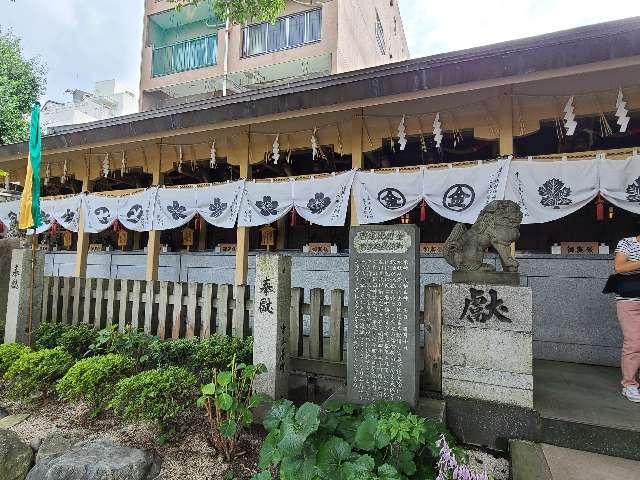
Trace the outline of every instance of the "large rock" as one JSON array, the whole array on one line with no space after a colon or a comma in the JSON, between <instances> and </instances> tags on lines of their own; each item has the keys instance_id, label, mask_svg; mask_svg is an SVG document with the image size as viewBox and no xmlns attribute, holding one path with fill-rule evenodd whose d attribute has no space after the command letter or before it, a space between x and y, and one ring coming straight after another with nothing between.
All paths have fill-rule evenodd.
<instances>
[{"instance_id":1,"label":"large rock","mask_svg":"<svg viewBox=\"0 0 640 480\"><path fill-rule=\"evenodd\" d=\"M30 446L21 441L15 432L8 430L0 430L0 479L5 480L24 480L31 465L33 458L33 453Z\"/></svg>"},{"instance_id":2,"label":"large rock","mask_svg":"<svg viewBox=\"0 0 640 480\"><path fill-rule=\"evenodd\" d=\"M35 467L30 471L27 480L150 480L156 478L159 472L159 465L151 454L141 450L120 446L109 440L88 441L77 443L63 453L59 452L64 449L65 441L59 439L44 442L41 447ZM41 453L46 445L46 451Z\"/></svg>"}]
</instances>

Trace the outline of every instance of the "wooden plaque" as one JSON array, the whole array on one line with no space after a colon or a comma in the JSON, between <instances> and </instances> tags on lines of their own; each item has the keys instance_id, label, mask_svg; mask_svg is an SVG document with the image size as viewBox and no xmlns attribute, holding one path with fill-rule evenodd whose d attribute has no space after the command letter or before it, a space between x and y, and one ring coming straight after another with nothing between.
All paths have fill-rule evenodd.
<instances>
[{"instance_id":1,"label":"wooden plaque","mask_svg":"<svg viewBox=\"0 0 640 480\"><path fill-rule=\"evenodd\" d=\"M326 254L331 253L332 249L332 244L330 243L310 243L306 246L308 247L308 252L311 253Z\"/></svg>"},{"instance_id":2,"label":"wooden plaque","mask_svg":"<svg viewBox=\"0 0 640 480\"><path fill-rule=\"evenodd\" d=\"M73 239L71 231L65 230L63 233L63 243L64 247L68 249L71 247L72 243L72 239Z\"/></svg>"},{"instance_id":3,"label":"wooden plaque","mask_svg":"<svg viewBox=\"0 0 640 480\"><path fill-rule=\"evenodd\" d=\"M271 227L272 226L267 225L260 230L261 236L261 246L267 247L267 251L268 250L275 245L275 228Z\"/></svg>"},{"instance_id":4,"label":"wooden plaque","mask_svg":"<svg viewBox=\"0 0 640 480\"><path fill-rule=\"evenodd\" d=\"M184 247L189 247L193 246L194 242L194 230L191 228L187 227L182 230L182 234L183 240L182 242Z\"/></svg>"},{"instance_id":5,"label":"wooden plaque","mask_svg":"<svg viewBox=\"0 0 640 480\"><path fill-rule=\"evenodd\" d=\"M221 253L232 253L237 251L237 247L236 244L235 244L222 243L218 245Z\"/></svg>"},{"instance_id":6,"label":"wooden plaque","mask_svg":"<svg viewBox=\"0 0 640 480\"><path fill-rule=\"evenodd\" d=\"M103 251L103 245L99 243L93 243L95 244L90 244L88 250L90 252L99 252Z\"/></svg>"},{"instance_id":7,"label":"wooden plaque","mask_svg":"<svg viewBox=\"0 0 640 480\"><path fill-rule=\"evenodd\" d=\"M421 243L420 246L420 253L423 254L442 254L444 245L443 243Z\"/></svg>"},{"instance_id":8,"label":"wooden plaque","mask_svg":"<svg viewBox=\"0 0 640 480\"><path fill-rule=\"evenodd\" d=\"M599 242L561 242L561 254L599 254Z\"/></svg>"},{"instance_id":9,"label":"wooden plaque","mask_svg":"<svg viewBox=\"0 0 640 480\"><path fill-rule=\"evenodd\" d=\"M118 247L124 248L127 244L128 238L128 234L127 230L123 229L118 232L117 243Z\"/></svg>"}]
</instances>

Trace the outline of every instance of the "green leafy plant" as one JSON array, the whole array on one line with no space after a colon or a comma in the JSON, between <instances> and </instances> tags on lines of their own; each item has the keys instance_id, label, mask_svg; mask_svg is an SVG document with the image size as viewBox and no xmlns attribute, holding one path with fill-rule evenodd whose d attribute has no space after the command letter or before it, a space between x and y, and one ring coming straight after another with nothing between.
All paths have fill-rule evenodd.
<instances>
[{"instance_id":1,"label":"green leafy plant","mask_svg":"<svg viewBox=\"0 0 640 480\"><path fill-rule=\"evenodd\" d=\"M22 344L14 343L8 343L6 344L0 344L0 374L4 374L21 356L32 351L30 348Z\"/></svg>"},{"instance_id":2,"label":"green leafy plant","mask_svg":"<svg viewBox=\"0 0 640 480\"><path fill-rule=\"evenodd\" d=\"M272 478L269 469L273 466L278 466L280 480L306 479L357 480L388 480L435 479L439 452L438 441L444 436L451 445L454 441L443 425L412 414L406 404L394 402L377 402L363 408L346 403L332 403L325 412L317 405L306 403L297 409L289 400L283 400L274 404L264 423L268 432L259 455L259 465L262 470L253 480L264 480ZM458 455L462 452L454 449Z\"/></svg>"},{"instance_id":3,"label":"green leafy plant","mask_svg":"<svg viewBox=\"0 0 640 480\"><path fill-rule=\"evenodd\" d=\"M69 369L74 363L73 357L62 346L52 349L46 349L23 354L15 361L4 375L5 379L9 381L8 395L13 398L26 400L39 393L47 396L55 386L55 382L66 374Z\"/></svg>"},{"instance_id":4,"label":"green leafy plant","mask_svg":"<svg viewBox=\"0 0 640 480\"><path fill-rule=\"evenodd\" d=\"M156 369L142 372L131 377L120 380L115 387L115 393L109 404L116 414L129 422L143 421L151 423L157 426L163 434L171 434L174 430L174 422L179 415L195 404L198 381L194 375L185 369L176 367L169 367L165 369Z\"/></svg>"},{"instance_id":5,"label":"green leafy plant","mask_svg":"<svg viewBox=\"0 0 640 480\"><path fill-rule=\"evenodd\" d=\"M94 414L99 413L109 402L115 384L120 380L133 373L136 364L132 358L116 354L108 354L103 356L97 356L84 359L72 366L64 376L57 382L56 391L63 400L73 400L81 398L91 403L94 408Z\"/></svg>"},{"instance_id":6,"label":"green leafy plant","mask_svg":"<svg viewBox=\"0 0 640 480\"><path fill-rule=\"evenodd\" d=\"M214 335L210 337L200 341L192 359L191 366L192 370L198 374L203 378L211 378L212 373L216 370L222 370L228 368L235 358L238 363L251 364L253 355L253 339L249 337L242 339L234 337L218 335Z\"/></svg>"},{"instance_id":7,"label":"green leafy plant","mask_svg":"<svg viewBox=\"0 0 640 480\"><path fill-rule=\"evenodd\" d=\"M97 332L87 325L83 324L75 325L69 325L45 322L40 324L36 330L35 336L36 340L35 343L36 349L49 349L58 347L62 347L70 353L76 358L81 358L86 354L90 347L97 337Z\"/></svg>"},{"instance_id":8,"label":"green leafy plant","mask_svg":"<svg viewBox=\"0 0 640 480\"><path fill-rule=\"evenodd\" d=\"M223 453L227 461L231 461L236 452L237 442L242 433L253 421L253 410L265 401L262 395L253 393L253 386L256 376L266 372L266 367L262 364L255 365L237 364L233 359L229 370L214 372L213 381L201 387L202 396L198 400L198 406L204 407L211 429L211 439L216 448Z\"/></svg>"},{"instance_id":9,"label":"green leafy plant","mask_svg":"<svg viewBox=\"0 0 640 480\"><path fill-rule=\"evenodd\" d=\"M118 325L114 324L109 328L98 331L94 340L88 348L88 355L102 355L112 353L124 355L133 358L135 361L137 370L141 370L149 362L149 346L158 337L151 336L129 326L122 332L118 332Z\"/></svg>"}]
</instances>

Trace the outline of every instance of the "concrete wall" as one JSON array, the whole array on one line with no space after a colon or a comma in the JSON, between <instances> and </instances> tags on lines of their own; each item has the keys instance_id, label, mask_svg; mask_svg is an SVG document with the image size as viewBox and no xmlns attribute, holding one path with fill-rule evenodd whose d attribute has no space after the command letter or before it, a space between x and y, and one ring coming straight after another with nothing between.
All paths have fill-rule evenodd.
<instances>
[{"instance_id":1,"label":"concrete wall","mask_svg":"<svg viewBox=\"0 0 640 480\"><path fill-rule=\"evenodd\" d=\"M534 319L534 358L604 365L619 365L621 335L615 314L614 298L600 294L606 279L612 270L612 257L607 255L567 256L537 254L519 256L522 275L522 285L532 287ZM161 280L190 282L233 283L236 256L227 254L182 252L161 254L159 276ZM348 301L348 254L319 256L297 252L289 252L292 257L292 286L304 288L307 301L310 287L325 289L325 303L330 303L330 290L337 288L345 289L345 301ZM106 252L89 255L87 272L90 277L145 279L146 255L142 252ZM422 256L420 268L420 282L422 286L431 283L445 283L451 280L451 268L440 256ZM47 254L45 265L45 275L71 276L73 272L75 252L60 252ZM255 254L249 258L249 285L253 285L255 276Z\"/></svg>"}]
</instances>

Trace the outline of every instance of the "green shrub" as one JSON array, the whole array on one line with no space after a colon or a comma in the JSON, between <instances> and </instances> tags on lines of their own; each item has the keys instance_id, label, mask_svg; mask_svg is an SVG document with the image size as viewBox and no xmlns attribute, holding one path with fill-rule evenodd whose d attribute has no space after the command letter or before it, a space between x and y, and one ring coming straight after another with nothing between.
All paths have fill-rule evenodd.
<instances>
[{"instance_id":1,"label":"green shrub","mask_svg":"<svg viewBox=\"0 0 640 480\"><path fill-rule=\"evenodd\" d=\"M41 323L37 329L35 335L36 339L35 343L36 349L49 349L59 347L63 347L76 358L82 358L87 352L92 343L97 339L97 333L92 328L84 324L74 325L70 325L51 323Z\"/></svg>"},{"instance_id":2,"label":"green shrub","mask_svg":"<svg viewBox=\"0 0 640 480\"><path fill-rule=\"evenodd\" d=\"M128 378L120 380L115 387L115 393L109 405L117 415L129 422L143 421L155 424L163 432L168 432L172 429L175 419L183 412L195 404L196 399L197 379L193 374L182 368L171 367L164 369L156 369L143 372Z\"/></svg>"},{"instance_id":3,"label":"green shrub","mask_svg":"<svg viewBox=\"0 0 640 480\"><path fill-rule=\"evenodd\" d=\"M233 360L229 370L216 372L212 382L201 387L202 396L198 400L198 405L204 407L211 429L211 439L217 450L223 453L227 461L231 461L236 452L237 442L244 429L250 426L253 420L253 410L265 401L262 395L253 393L253 384L256 376L266 372L266 368L264 364L254 365L236 364Z\"/></svg>"},{"instance_id":4,"label":"green shrub","mask_svg":"<svg viewBox=\"0 0 640 480\"><path fill-rule=\"evenodd\" d=\"M197 371L195 358L195 354L201 346L199 339L160 340L156 339L149 343L148 354L148 364L153 368L160 368L168 366L174 366L183 367L195 372Z\"/></svg>"},{"instance_id":5,"label":"green shrub","mask_svg":"<svg viewBox=\"0 0 640 480\"><path fill-rule=\"evenodd\" d=\"M34 333L35 338L35 342L34 346L36 350L51 349L58 347L60 339L65 331L65 325L57 323L44 322L39 324Z\"/></svg>"},{"instance_id":6,"label":"green shrub","mask_svg":"<svg viewBox=\"0 0 640 480\"><path fill-rule=\"evenodd\" d=\"M289 400L275 402L264 423L268 432L259 455L259 466L263 471L255 476L254 480L271 479L270 468L277 465L281 479L314 478L329 478L337 480L383 480L434 479L437 474L437 464L440 453L438 442L444 436L449 444L453 446L453 439L442 424L413 415L405 404L393 402L378 402L365 407L358 407L351 404L332 403L327 411L322 411L318 405L306 403L297 409ZM464 457L462 450L454 449L455 456Z\"/></svg>"},{"instance_id":7,"label":"green shrub","mask_svg":"<svg viewBox=\"0 0 640 480\"><path fill-rule=\"evenodd\" d=\"M40 393L47 396L53 388L56 381L65 375L74 362L73 356L62 347L51 349L46 349L23 354L15 361L4 375L4 378L10 382L8 394L11 398L22 399L29 399L34 395Z\"/></svg>"},{"instance_id":8,"label":"green shrub","mask_svg":"<svg viewBox=\"0 0 640 480\"><path fill-rule=\"evenodd\" d=\"M12 365L15 361L19 359L22 355L26 353L31 352L30 348L24 345L16 343L9 343L5 344L0 344L0 374L4 374Z\"/></svg>"},{"instance_id":9,"label":"green shrub","mask_svg":"<svg viewBox=\"0 0 640 480\"><path fill-rule=\"evenodd\" d=\"M193 357L192 366L192 370L204 378L210 378L214 370L223 370L229 368L235 357L237 363L251 364L253 356L253 340L250 336L244 339L219 335L214 335L201 341Z\"/></svg>"},{"instance_id":10,"label":"green shrub","mask_svg":"<svg viewBox=\"0 0 640 480\"><path fill-rule=\"evenodd\" d=\"M149 345L158 337L151 336L129 326L128 326L124 332L118 332L118 325L112 325L110 328L101 330L97 333L93 342L89 347L87 352L91 355L102 355L110 353L118 354L130 357L134 359L138 370L142 369L149 361Z\"/></svg>"},{"instance_id":11,"label":"green shrub","mask_svg":"<svg viewBox=\"0 0 640 480\"><path fill-rule=\"evenodd\" d=\"M97 356L84 359L72 366L64 376L58 381L56 389L61 398L67 400L72 400L83 398L93 405L96 414L107 405L111 397L115 383L134 372L135 363L132 358L114 354L108 354L103 356Z\"/></svg>"}]
</instances>

